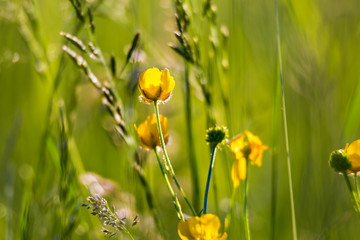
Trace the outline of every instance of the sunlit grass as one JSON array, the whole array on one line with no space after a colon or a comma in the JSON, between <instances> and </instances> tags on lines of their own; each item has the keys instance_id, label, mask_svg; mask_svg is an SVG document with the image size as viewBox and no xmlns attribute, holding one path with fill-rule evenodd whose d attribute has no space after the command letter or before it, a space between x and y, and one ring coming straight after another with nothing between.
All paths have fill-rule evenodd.
<instances>
[{"instance_id":1,"label":"sunlit grass","mask_svg":"<svg viewBox=\"0 0 360 240\"><path fill-rule=\"evenodd\" d=\"M101 222L82 206L89 195L101 190L107 201L128 214L127 225L139 214L140 222L128 229L135 239L178 239L178 222L171 196L164 181L154 152L142 150L133 124L139 125L155 108L140 102L137 82L140 74L149 67L168 68L176 83L170 101L159 105L159 112L168 118L170 139L166 149L178 182L196 213L201 212L212 149L205 142L206 128L226 125L231 137L247 129L257 134L270 149L264 152L262 168L251 168L247 201L251 239L293 239L292 210L296 212L296 234L299 239L356 239L359 222L344 180L331 169L328 162L330 153L358 139L360 134L359 111L359 16L357 0L345 1L278 1L277 6L271 1L178 1L112 0L76 1L0 0L0 159L0 238L9 239L99 239L103 238ZM245 238L243 209L244 195L241 187L232 197L231 167L235 159L226 146L217 152L208 195L207 212L218 216L222 225L232 203L231 222L226 231L230 239ZM173 179L169 179L185 215L194 216ZM293 208L290 199L287 162L287 152L291 161ZM284 131L282 99L286 102L287 138ZM86 51L73 39L73 35L84 44ZM279 71L278 55L282 56L282 72ZM278 53L278 38L283 52ZM285 80L280 86L280 73ZM60 32L71 34L65 38ZM280 30L277 36L277 18ZM180 22L176 25L176 14Z\"/></svg>"}]
</instances>

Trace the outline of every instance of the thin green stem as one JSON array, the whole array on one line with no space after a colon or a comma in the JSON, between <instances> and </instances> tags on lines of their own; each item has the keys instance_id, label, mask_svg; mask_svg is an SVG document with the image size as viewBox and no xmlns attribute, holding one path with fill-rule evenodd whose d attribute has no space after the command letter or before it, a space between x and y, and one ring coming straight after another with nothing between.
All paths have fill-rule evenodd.
<instances>
[{"instance_id":1,"label":"thin green stem","mask_svg":"<svg viewBox=\"0 0 360 240\"><path fill-rule=\"evenodd\" d=\"M357 201L360 202L360 196L358 184L357 177L356 173L354 176L354 181L357 198Z\"/></svg>"},{"instance_id":2,"label":"thin green stem","mask_svg":"<svg viewBox=\"0 0 360 240\"><path fill-rule=\"evenodd\" d=\"M155 111L155 113L157 121L158 132L159 132L161 148L162 148L165 159L166 166L169 167L170 174L173 174L174 172L173 168L169 159L165 146L165 144L162 131L160 120L160 118L157 101L154 101Z\"/></svg>"},{"instance_id":3,"label":"thin green stem","mask_svg":"<svg viewBox=\"0 0 360 240\"><path fill-rule=\"evenodd\" d=\"M117 223L116 226L120 227L121 231L125 232L132 240L134 240L133 236L132 235L128 229L122 224L121 225L120 221L117 216L111 209L108 204L108 202L106 202L106 207L109 211L109 212L113 219L117 219L114 221Z\"/></svg>"},{"instance_id":4,"label":"thin green stem","mask_svg":"<svg viewBox=\"0 0 360 240\"><path fill-rule=\"evenodd\" d=\"M281 51L280 32L279 19L278 8L278 4L277 0L275 0L275 4L276 26L277 45L278 55L279 66L280 76L281 88L282 98L281 96L282 104L282 111L284 126L285 139L287 156L288 181L289 183L290 200L291 204L292 227L293 231L293 240L297 240L297 234L296 221L295 212L294 199L293 192L292 175L291 170L290 151L289 146L288 129L287 125L286 108L285 101L284 84L283 80L282 59Z\"/></svg>"},{"instance_id":5,"label":"thin green stem","mask_svg":"<svg viewBox=\"0 0 360 240\"><path fill-rule=\"evenodd\" d=\"M349 191L351 195L353 200L356 207L356 211L359 213L360 213L360 209L359 202L358 203L357 198L353 189L349 180L348 176L346 172L343 172L343 175Z\"/></svg>"},{"instance_id":6,"label":"thin green stem","mask_svg":"<svg viewBox=\"0 0 360 240\"><path fill-rule=\"evenodd\" d=\"M192 129L192 118L191 95L191 90L189 78L189 64L185 62L185 112L187 131L187 140L189 155L190 167L193 190L193 200L194 206L197 211L199 211L200 205L200 195L199 178L197 162L196 158L193 133Z\"/></svg>"},{"instance_id":7,"label":"thin green stem","mask_svg":"<svg viewBox=\"0 0 360 240\"><path fill-rule=\"evenodd\" d=\"M174 205L177 212L178 217L180 220L184 220L184 217L181 208L181 206L173 190L167 175L163 166L161 162L160 158L156 149L157 148L154 148L154 152L156 156L156 158L158 162L160 169L164 178L168 189L173 200Z\"/></svg>"},{"instance_id":8,"label":"thin green stem","mask_svg":"<svg viewBox=\"0 0 360 240\"><path fill-rule=\"evenodd\" d=\"M246 175L244 185L244 203L243 207L244 217L244 228L245 232L246 240L250 240L250 230L248 216L247 202L248 196L248 186L249 170L248 166L249 160L250 159L246 158Z\"/></svg>"},{"instance_id":9,"label":"thin green stem","mask_svg":"<svg viewBox=\"0 0 360 240\"><path fill-rule=\"evenodd\" d=\"M203 213L206 214L207 212L207 202L209 189L210 185L212 170L214 166L215 161L216 149L217 144L214 144L211 149L211 156L209 168L208 173L207 181L206 185L204 198Z\"/></svg>"},{"instance_id":10,"label":"thin green stem","mask_svg":"<svg viewBox=\"0 0 360 240\"><path fill-rule=\"evenodd\" d=\"M127 236L131 236L129 237L133 240L135 240L130 232L126 229L125 232L129 235Z\"/></svg>"},{"instance_id":11,"label":"thin green stem","mask_svg":"<svg viewBox=\"0 0 360 240\"><path fill-rule=\"evenodd\" d=\"M239 188L233 188L233 189L229 205L229 212L227 214L226 218L228 222L229 226L231 223L231 218L233 214L234 203L235 201L237 190Z\"/></svg>"},{"instance_id":12,"label":"thin green stem","mask_svg":"<svg viewBox=\"0 0 360 240\"><path fill-rule=\"evenodd\" d=\"M155 113L157 120L157 125L160 138L161 148L162 148L165 159L165 165L170 175L173 179L176 185L182 196L186 202L192 212L193 216L197 215L196 211L195 210L188 199L184 191L176 177L176 176L169 158L165 147L165 144L161 127L160 118L157 102L158 101L154 101L155 109Z\"/></svg>"},{"instance_id":13,"label":"thin green stem","mask_svg":"<svg viewBox=\"0 0 360 240\"><path fill-rule=\"evenodd\" d=\"M161 221L157 205L156 206L155 202L151 188L149 182L148 182L141 166L137 162L139 157L137 151L135 155L136 161L133 167L138 175L139 178L142 185L144 189L147 202L149 208L151 212L154 219L156 225L163 239L166 239L162 221Z\"/></svg>"}]
</instances>

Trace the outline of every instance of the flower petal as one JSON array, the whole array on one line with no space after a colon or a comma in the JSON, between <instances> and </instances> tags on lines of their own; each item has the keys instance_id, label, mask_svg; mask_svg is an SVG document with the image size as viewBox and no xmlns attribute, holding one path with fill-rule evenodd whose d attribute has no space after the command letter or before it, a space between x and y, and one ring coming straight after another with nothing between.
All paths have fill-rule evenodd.
<instances>
[{"instance_id":1,"label":"flower petal","mask_svg":"<svg viewBox=\"0 0 360 240\"><path fill-rule=\"evenodd\" d=\"M360 139L353 142L345 147L345 151L348 156L349 160L351 163L351 167L350 169L351 171L356 173L360 171Z\"/></svg>"},{"instance_id":2,"label":"flower petal","mask_svg":"<svg viewBox=\"0 0 360 240\"><path fill-rule=\"evenodd\" d=\"M158 99L164 101L168 99L175 86L175 82L173 77L170 74L169 70L167 69L163 69L161 73L161 94Z\"/></svg>"},{"instance_id":3,"label":"flower petal","mask_svg":"<svg viewBox=\"0 0 360 240\"><path fill-rule=\"evenodd\" d=\"M180 221L178 225L178 233L181 239L184 240L191 240L195 239L191 236L191 234L189 230L189 226L188 222L184 221Z\"/></svg>"}]
</instances>

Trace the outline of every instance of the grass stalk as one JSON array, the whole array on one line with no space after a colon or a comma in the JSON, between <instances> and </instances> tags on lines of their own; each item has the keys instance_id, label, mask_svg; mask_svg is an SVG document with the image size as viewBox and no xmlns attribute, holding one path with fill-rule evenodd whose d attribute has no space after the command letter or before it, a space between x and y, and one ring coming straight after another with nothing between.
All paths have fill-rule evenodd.
<instances>
[{"instance_id":1,"label":"grass stalk","mask_svg":"<svg viewBox=\"0 0 360 240\"><path fill-rule=\"evenodd\" d=\"M140 158L138 152L135 152L135 156L136 162L135 162L133 167L139 178L141 184L145 192L146 198L147 203L150 210L154 219L156 226L160 233L163 239L166 239L163 224L160 218L159 212L154 199L150 184L149 183L140 164L138 164Z\"/></svg>"},{"instance_id":2,"label":"grass stalk","mask_svg":"<svg viewBox=\"0 0 360 240\"><path fill-rule=\"evenodd\" d=\"M193 202L195 210L199 212L200 204L200 195L199 178L198 169L193 139L194 139L193 133L192 118L191 95L191 88L189 78L189 64L185 62L185 115L186 119L187 139L189 155L189 161L190 165L191 177L193 189L192 188L193 198Z\"/></svg>"},{"instance_id":3,"label":"grass stalk","mask_svg":"<svg viewBox=\"0 0 360 240\"><path fill-rule=\"evenodd\" d=\"M280 90L281 86L280 81L276 80L274 88L275 93L273 102L274 106L273 111L272 133L271 164L271 200L270 229L270 239L275 240L276 222L277 203L278 183L278 158L279 154L278 153L279 131L280 104L281 96L281 92ZM275 79L278 79L279 76L279 72L276 68L276 75Z\"/></svg>"},{"instance_id":4,"label":"grass stalk","mask_svg":"<svg viewBox=\"0 0 360 240\"><path fill-rule=\"evenodd\" d=\"M283 76L282 61L281 49L280 32L279 18L278 7L278 2L279 1L275 0L275 5L276 25L277 47L278 54L279 68L280 73L281 91L282 113L283 117L284 129L285 139L287 158L287 163L288 177L290 197L291 208L292 224L293 240L297 240L297 233L296 222L295 211L293 191L292 177L291 166L290 155L289 142L287 122L286 111L285 97L284 88Z\"/></svg>"}]
</instances>

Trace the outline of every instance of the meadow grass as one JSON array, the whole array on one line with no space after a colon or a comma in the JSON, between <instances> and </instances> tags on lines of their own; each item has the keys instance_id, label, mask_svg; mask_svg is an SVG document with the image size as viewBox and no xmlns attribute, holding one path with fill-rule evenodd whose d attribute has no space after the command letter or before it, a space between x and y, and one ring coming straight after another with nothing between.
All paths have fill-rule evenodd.
<instances>
[{"instance_id":1,"label":"meadow grass","mask_svg":"<svg viewBox=\"0 0 360 240\"><path fill-rule=\"evenodd\" d=\"M104 237L101 222L82 205L88 197L100 191L109 203L109 207L127 215L125 225L135 239L178 239L178 218L154 153L142 150L133 124L139 125L154 110L152 106L140 102L137 81L140 74L149 67L168 68L176 83L171 99L159 107L160 113L169 119L171 140L166 149L176 176L173 181L171 173L164 171L186 217L194 215L187 202L194 207L196 214L201 212L212 148L205 141L206 128L226 125L232 138L247 129L256 134L270 150L264 152L261 168L249 166L248 194L244 200L243 185L234 192L231 180L231 167L235 159L227 146L218 151L208 194L207 212L216 214L222 223L227 215L231 221L227 229L228 239L245 239L243 202L247 201L248 222L251 239L357 239L359 220L343 178L330 169L328 162L330 153L360 138L359 109L360 103L358 25L360 14L356 0L342 2L317 0L256 1L138 0L50 1L28 0L0 0L0 177L0 239L100 239ZM120 233L113 237L126 240L127 235ZM131 227L136 215L141 222ZM164 161L160 151L159 162Z\"/></svg>"}]
</instances>

